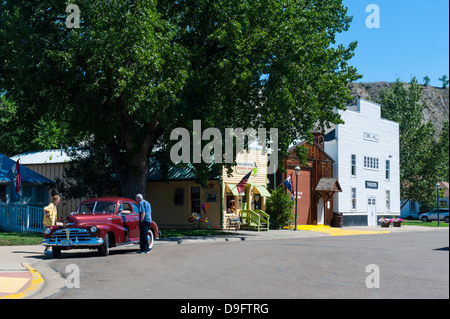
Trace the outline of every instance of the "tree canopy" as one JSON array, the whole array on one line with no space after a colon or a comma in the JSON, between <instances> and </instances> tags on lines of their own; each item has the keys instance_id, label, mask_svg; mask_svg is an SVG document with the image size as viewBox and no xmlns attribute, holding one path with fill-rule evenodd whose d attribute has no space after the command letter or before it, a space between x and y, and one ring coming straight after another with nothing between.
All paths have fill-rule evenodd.
<instances>
[{"instance_id":1,"label":"tree canopy","mask_svg":"<svg viewBox=\"0 0 450 319\"><path fill-rule=\"evenodd\" d=\"M356 42L346 47L335 44L335 34L347 31L351 20L341 0L221 0L217 1L205 0L156 1L150 0L76 0L80 10L80 28L67 28L65 8L71 1L57 0L7 0L0 3L0 86L14 105L17 118L13 126L24 136L35 136L47 129L46 137L58 139L49 144L74 144L84 141L95 147L105 147L120 185L122 195L131 197L144 192L149 168L148 160L155 148L167 159L170 132L178 126L192 130L193 119L202 120L203 127L232 128L277 128L279 133L279 148L283 153L294 139L308 137L313 127L340 122L339 115L333 111L333 107L342 108L351 95L346 84L360 77L348 61L353 56ZM199 176L206 166L196 165Z\"/></svg>"},{"instance_id":2,"label":"tree canopy","mask_svg":"<svg viewBox=\"0 0 450 319\"><path fill-rule=\"evenodd\" d=\"M401 195L403 199L418 201L422 205L435 200L435 185L437 181L448 180L448 121L444 121L443 130L437 140L436 137L436 131L432 121L425 121L423 111L426 105L420 102L423 88L419 84L416 78L413 78L410 84L406 85L398 79L389 90L383 90L381 94L382 112L382 117L395 121L399 123L400 143L400 165Z\"/></svg>"}]
</instances>

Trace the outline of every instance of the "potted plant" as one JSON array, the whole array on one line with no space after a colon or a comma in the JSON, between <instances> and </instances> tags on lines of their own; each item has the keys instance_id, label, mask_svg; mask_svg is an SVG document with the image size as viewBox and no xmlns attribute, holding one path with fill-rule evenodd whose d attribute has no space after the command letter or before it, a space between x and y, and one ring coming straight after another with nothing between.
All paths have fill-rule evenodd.
<instances>
[{"instance_id":1,"label":"potted plant","mask_svg":"<svg viewBox=\"0 0 450 319\"><path fill-rule=\"evenodd\" d=\"M391 220L394 227L401 227L401 224L404 220L401 218L394 218Z\"/></svg>"},{"instance_id":2,"label":"potted plant","mask_svg":"<svg viewBox=\"0 0 450 319\"><path fill-rule=\"evenodd\" d=\"M382 219L381 217L378 221L380 222L380 226L383 227L388 227L390 226L390 222L391 220L387 218L382 217Z\"/></svg>"}]
</instances>

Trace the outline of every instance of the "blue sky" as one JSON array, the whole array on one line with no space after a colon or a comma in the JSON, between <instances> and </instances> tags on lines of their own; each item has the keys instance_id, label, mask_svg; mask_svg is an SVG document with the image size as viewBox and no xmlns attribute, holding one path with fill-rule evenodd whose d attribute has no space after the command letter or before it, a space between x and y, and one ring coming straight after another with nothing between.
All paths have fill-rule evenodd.
<instances>
[{"instance_id":1,"label":"blue sky","mask_svg":"<svg viewBox=\"0 0 450 319\"><path fill-rule=\"evenodd\" d=\"M429 75L432 86L442 86L442 82L438 80L444 73L449 78L449 0L439 0L343 0L344 5L348 8L348 14L354 16L349 31L339 34L336 39L338 43L347 44L355 40L359 42L354 57L350 60L350 64L357 68L359 74L364 76L357 82L372 82L383 81L394 82L398 77L401 81L409 82L413 76L417 77L419 83L423 83L423 77ZM372 3L379 7L379 28L367 28L366 23L367 17L371 15L373 11L366 12L366 7Z\"/></svg>"}]
</instances>

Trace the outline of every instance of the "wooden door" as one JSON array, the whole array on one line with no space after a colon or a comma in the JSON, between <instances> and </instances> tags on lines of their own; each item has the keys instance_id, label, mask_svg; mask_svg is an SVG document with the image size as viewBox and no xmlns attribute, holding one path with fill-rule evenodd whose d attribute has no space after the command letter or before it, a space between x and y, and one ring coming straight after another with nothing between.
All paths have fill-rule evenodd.
<instances>
[{"instance_id":1,"label":"wooden door","mask_svg":"<svg viewBox=\"0 0 450 319\"><path fill-rule=\"evenodd\" d=\"M311 185L310 187L311 179L311 174L310 170L301 170L300 174L298 177L298 192L296 189L296 181L297 177L294 170L288 170L288 176L293 171L293 186L295 191L297 195L297 203L298 207L297 212L297 225L306 225L312 223L310 222L311 194ZM295 206L293 212L295 217Z\"/></svg>"}]
</instances>

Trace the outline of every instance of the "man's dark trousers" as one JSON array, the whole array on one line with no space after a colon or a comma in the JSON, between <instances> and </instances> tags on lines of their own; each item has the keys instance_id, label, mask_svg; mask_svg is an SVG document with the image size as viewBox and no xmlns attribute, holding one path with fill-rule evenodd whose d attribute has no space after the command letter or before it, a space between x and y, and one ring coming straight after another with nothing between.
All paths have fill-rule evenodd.
<instances>
[{"instance_id":1,"label":"man's dark trousers","mask_svg":"<svg viewBox=\"0 0 450 319\"><path fill-rule=\"evenodd\" d=\"M140 250L144 252L148 252L150 249L149 250L149 245L147 237L150 225L150 222L144 220L144 221L139 223L140 237Z\"/></svg>"}]
</instances>

